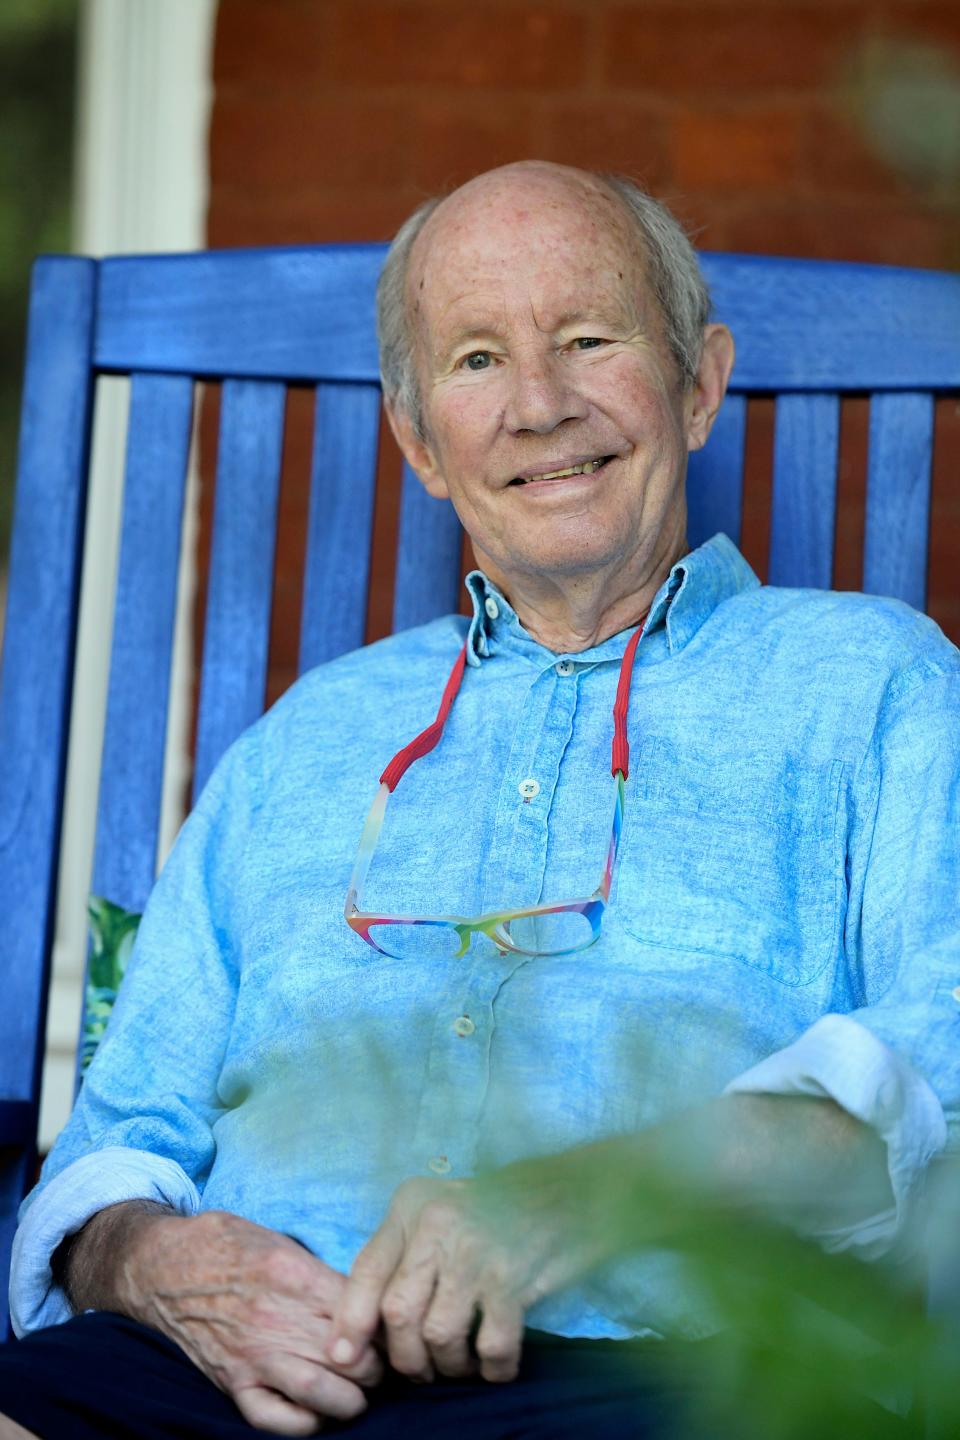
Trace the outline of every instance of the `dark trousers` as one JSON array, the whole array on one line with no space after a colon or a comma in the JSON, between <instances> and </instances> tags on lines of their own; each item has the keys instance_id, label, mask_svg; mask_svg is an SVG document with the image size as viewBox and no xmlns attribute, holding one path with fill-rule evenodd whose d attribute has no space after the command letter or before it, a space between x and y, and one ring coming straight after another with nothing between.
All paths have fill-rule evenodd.
<instances>
[{"instance_id":1,"label":"dark trousers","mask_svg":"<svg viewBox=\"0 0 960 1440\"><path fill-rule=\"evenodd\" d=\"M505 1385L440 1379L428 1385L415 1385L391 1373L369 1397L369 1410L352 1422L325 1421L322 1432L359 1440L604 1440L764 1440L772 1427L744 1419L742 1396L724 1398L725 1383L714 1342L599 1341L567 1340L528 1330L519 1378ZM0 1347L0 1411L45 1440L249 1440L265 1433L248 1425L232 1403L167 1337L126 1317L98 1311ZM916 1434L914 1426L862 1397L830 1413L829 1434L852 1440L906 1440ZM779 1414L771 1432L779 1436L797 1434ZM805 1423L803 1440L818 1440Z\"/></svg>"},{"instance_id":2,"label":"dark trousers","mask_svg":"<svg viewBox=\"0 0 960 1440\"><path fill-rule=\"evenodd\" d=\"M619 1437L673 1437L679 1386L665 1381L651 1355L662 1348L655 1342L575 1341L528 1332L520 1377L510 1384L444 1380L418 1386L391 1374L370 1397L370 1410L353 1422L325 1422L324 1433L342 1433L361 1440L488 1440L503 1438ZM248 1426L231 1401L168 1338L126 1317L98 1311L0 1347L0 1412L47 1440L101 1440L105 1437L144 1440L245 1440L265 1433Z\"/></svg>"}]
</instances>

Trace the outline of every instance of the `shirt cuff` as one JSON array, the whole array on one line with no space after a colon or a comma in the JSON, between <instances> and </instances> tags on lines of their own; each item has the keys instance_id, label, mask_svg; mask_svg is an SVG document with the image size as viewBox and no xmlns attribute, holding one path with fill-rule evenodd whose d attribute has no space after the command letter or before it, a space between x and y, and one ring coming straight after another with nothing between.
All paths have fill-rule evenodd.
<instances>
[{"instance_id":1,"label":"shirt cuff","mask_svg":"<svg viewBox=\"0 0 960 1440\"><path fill-rule=\"evenodd\" d=\"M733 1080L723 1093L763 1093L831 1098L845 1110L869 1126L885 1141L894 1205L855 1224L832 1229L817 1236L829 1251L851 1250L868 1261L886 1252L900 1233L927 1164L946 1146L947 1128L941 1103L926 1080L901 1056L850 1016L834 1014L820 1018L795 1042L769 1056Z\"/></svg>"},{"instance_id":2,"label":"shirt cuff","mask_svg":"<svg viewBox=\"0 0 960 1440\"><path fill-rule=\"evenodd\" d=\"M182 1168L170 1159L131 1148L107 1147L74 1161L24 1202L11 1256L10 1313L12 1328L18 1338L40 1328L64 1322L74 1314L63 1289L54 1282L50 1261L60 1243L68 1236L77 1233L94 1214L111 1205L139 1198L165 1204L181 1215L195 1215L200 1207L199 1191Z\"/></svg>"}]
</instances>

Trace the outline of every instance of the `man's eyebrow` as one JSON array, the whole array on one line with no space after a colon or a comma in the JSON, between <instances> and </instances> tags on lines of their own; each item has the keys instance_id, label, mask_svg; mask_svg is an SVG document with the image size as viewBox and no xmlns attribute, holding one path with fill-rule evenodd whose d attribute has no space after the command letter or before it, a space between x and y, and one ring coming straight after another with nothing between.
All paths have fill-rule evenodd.
<instances>
[{"instance_id":1,"label":"man's eyebrow","mask_svg":"<svg viewBox=\"0 0 960 1440\"><path fill-rule=\"evenodd\" d=\"M556 330L600 322L608 325L623 323L625 318L621 308L613 306L600 306L587 310L577 309L564 312L556 318L551 328Z\"/></svg>"},{"instance_id":2,"label":"man's eyebrow","mask_svg":"<svg viewBox=\"0 0 960 1440\"><path fill-rule=\"evenodd\" d=\"M463 346L474 341L495 339L498 333L496 326L492 323L482 324L482 323L455 330L451 333L439 339L434 348L434 354L437 359L442 360L446 359Z\"/></svg>"}]
</instances>

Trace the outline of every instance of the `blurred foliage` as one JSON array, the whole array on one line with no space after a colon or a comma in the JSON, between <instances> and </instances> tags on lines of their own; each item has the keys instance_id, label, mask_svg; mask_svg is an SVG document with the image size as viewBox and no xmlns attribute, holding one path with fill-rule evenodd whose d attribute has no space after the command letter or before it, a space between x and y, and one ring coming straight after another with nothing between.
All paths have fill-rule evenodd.
<instances>
[{"instance_id":1,"label":"blurred foliage","mask_svg":"<svg viewBox=\"0 0 960 1440\"><path fill-rule=\"evenodd\" d=\"M651 1243L683 1260L683 1284L695 1294L715 1330L708 1338L651 1352L648 1359L671 1393L682 1395L680 1414L671 1428L671 1440L863 1440L955 1440L960 1434L960 1342L956 1314L960 1299L954 1290L952 1316L928 1313L928 1273L945 1266L960 1280L960 1179L955 1158L892 1260L867 1263L847 1253L829 1254L815 1241L771 1220L765 1207L720 1202L688 1165L683 1176L663 1168L648 1169L641 1187L626 1186L615 1162L597 1164L596 1152L585 1152L579 1176L570 1174L571 1153L538 1161L540 1172L563 1171L563 1191L577 1193L579 1214L590 1216L596 1194L604 1195L603 1212L617 1234L621 1255L641 1254ZM489 1210L508 1233L517 1193L507 1170L480 1176Z\"/></svg>"},{"instance_id":2,"label":"blurred foliage","mask_svg":"<svg viewBox=\"0 0 960 1440\"><path fill-rule=\"evenodd\" d=\"M838 97L840 108L852 117L870 148L927 202L956 216L960 211L960 65L939 47L902 36L875 36L849 59L840 78ZM960 228L958 224L955 247L960 264Z\"/></svg>"},{"instance_id":3,"label":"blurred foliage","mask_svg":"<svg viewBox=\"0 0 960 1440\"><path fill-rule=\"evenodd\" d=\"M0 290L0 564L5 563L13 489L30 265L37 252L69 250L76 68L78 0L4 0L0 7Z\"/></svg>"},{"instance_id":4,"label":"blurred foliage","mask_svg":"<svg viewBox=\"0 0 960 1440\"><path fill-rule=\"evenodd\" d=\"M957 1440L960 1435L960 1167L955 1156L892 1258L868 1264L848 1253L831 1254L782 1218L796 1207L798 1228L810 1195L821 1195L823 1181L802 1150L783 1170L777 1195L720 1197L708 1144L701 1144L677 1111L662 1127L667 1140L657 1161L646 1148L639 1168L615 1140L544 1155L535 1091L516 1086L485 1110L484 1131L504 1152L533 1158L499 1166L479 1144L480 1167L474 1190L477 1212L518 1258L533 1235L552 1231L557 1216L586 1253L605 1252L602 1262L583 1276L591 1302L636 1325L652 1322L643 1288L652 1272L655 1285L664 1259L710 1338L649 1348L644 1360L683 1405L670 1430L671 1440L890 1440L924 1435L926 1440ZM334 1171L352 1163L357 1134L363 1134L371 1181L355 1199L363 1213L373 1190L382 1204L369 1223L377 1224L397 1183L423 1170L405 1109L412 1077L397 1047L392 1010L335 1028L318 1022L291 1052L288 1032L278 1032L274 1050L258 1056L258 1083L223 1095L252 1150L281 1186L300 1171L299 1153L321 1134L324 1163ZM659 1038L638 1031L625 1049L623 1072L642 1090L654 1069ZM928 1275L944 1277L941 1289L953 1305L952 1317L927 1313ZM937 1424L924 1432L925 1410L937 1415ZM327 1096L337 1093L337 1116L331 1117ZM410 1017L410 1033L422 1033L421 1019Z\"/></svg>"}]
</instances>

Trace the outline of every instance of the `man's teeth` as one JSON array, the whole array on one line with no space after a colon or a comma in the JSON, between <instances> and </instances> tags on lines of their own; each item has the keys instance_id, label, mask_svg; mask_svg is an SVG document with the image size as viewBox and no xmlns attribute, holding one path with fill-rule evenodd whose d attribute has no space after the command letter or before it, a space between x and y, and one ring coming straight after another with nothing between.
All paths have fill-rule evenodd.
<instances>
[{"instance_id":1,"label":"man's teeth","mask_svg":"<svg viewBox=\"0 0 960 1440\"><path fill-rule=\"evenodd\" d=\"M524 483L530 483L534 481L550 480L569 477L584 474L588 475L594 473L606 462L604 457L577 466L527 477Z\"/></svg>"}]
</instances>

